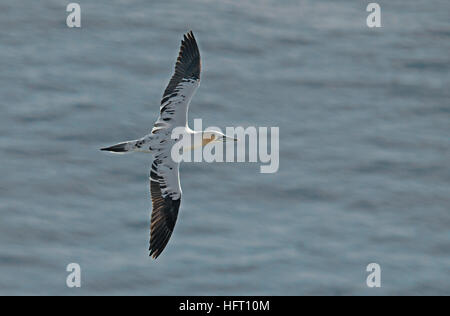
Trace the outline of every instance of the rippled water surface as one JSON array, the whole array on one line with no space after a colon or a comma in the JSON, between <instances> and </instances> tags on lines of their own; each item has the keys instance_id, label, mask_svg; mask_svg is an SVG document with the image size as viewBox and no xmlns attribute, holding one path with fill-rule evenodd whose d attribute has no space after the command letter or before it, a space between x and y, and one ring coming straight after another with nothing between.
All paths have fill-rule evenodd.
<instances>
[{"instance_id":1,"label":"rippled water surface","mask_svg":"<svg viewBox=\"0 0 450 316\"><path fill-rule=\"evenodd\" d=\"M69 29L66 25L66 1L21 1L3 0L0 4L0 215L0 294L120 294L179 295L424 294L450 294L450 26L448 1L379 1L382 9L382 29L366 27L366 1L207 1L81 0L82 29ZM100 147L147 134L158 115L159 100L171 74L182 34L191 28L195 33L201 50L203 67L202 84L191 104L190 119L203 118L203 126L280 126L280 170L273 174L260 174L258 163L185 163L181 169L183 200L175 231L164 253L155 262L148 257L150 200L148 190L148 178L151 156L139 154L117 156L98 151ZM66 264L77 261L82 267L82 288L74 290L66 287ZM366 285L366 265L374 261L382 266L382 289L369 289Z\"/></svg>"}]
</instances>

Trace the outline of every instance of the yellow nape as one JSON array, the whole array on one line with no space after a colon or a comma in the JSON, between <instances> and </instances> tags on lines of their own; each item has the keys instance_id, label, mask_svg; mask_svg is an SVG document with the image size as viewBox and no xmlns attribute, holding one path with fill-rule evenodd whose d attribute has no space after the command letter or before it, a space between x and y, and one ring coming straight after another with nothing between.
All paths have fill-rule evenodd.
<instances>
[{"instance_id":1,"label":"yellow nape","mask_svg":"<svg viewBox=\"0 0 450 316\"><path fill-rule=\"evenodd\" d=\"M194 145L189 147L188 146L188 150L192 150L204 147L204 146L213 141L216 139L216 136L213 134L208 137L207 135L203 135L203 136L202 140L201 145L197 144L195 144L195 139L194 141Z\"/></svg>"}]
</instances>

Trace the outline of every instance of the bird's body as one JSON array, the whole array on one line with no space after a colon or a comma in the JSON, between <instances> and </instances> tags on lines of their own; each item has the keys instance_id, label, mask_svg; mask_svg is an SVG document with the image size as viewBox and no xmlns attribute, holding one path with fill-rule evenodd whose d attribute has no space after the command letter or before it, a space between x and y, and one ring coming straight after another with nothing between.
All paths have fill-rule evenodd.
<instances>
[{"instance_id":1,"label":"bird's body","mask_svg":"<svg viewBox=\"0 0 450 316\"><path fill-rule=\"evenodd\" d=\"M149 134L139 139L121 143L102 149L103 150L117 153L138 152L149 153L153 155L153 160L150 173L150 187L152 202L152 210L150 230L150 256L157 258L164 249L173 231L177 218L182 195L179 177L179 163L174 162L171 156L171 150L173 146L179 139L172 139L172 129L181 127L183 131L179 137L189 137L197 133L202 133L203 139L201 146L213 141L225 141L230 138L218 132L208 132L194 131L189 128L187 122L189 104L200 83L200 74L201 66L199 50L192 31L184 35L181 45L173 76L164 92L160 107L160 115Z\"/></svg>"}]
</instances>

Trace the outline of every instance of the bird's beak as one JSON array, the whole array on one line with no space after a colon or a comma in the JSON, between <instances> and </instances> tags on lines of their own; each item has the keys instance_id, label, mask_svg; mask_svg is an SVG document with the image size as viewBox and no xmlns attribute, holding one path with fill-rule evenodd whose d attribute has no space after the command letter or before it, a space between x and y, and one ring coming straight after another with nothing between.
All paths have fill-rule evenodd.
<instances>
[{"instance_id":1,"label":"bird's beak","mask_svg":"<svg viewBox=\"0 0 450 316\"><path fill-rule=\"evenodd\" d=\"M223 136L222 141L225 142L237 142L238 140L239 139L231 137L225 136Z\"/></svg>"}]
</instances>

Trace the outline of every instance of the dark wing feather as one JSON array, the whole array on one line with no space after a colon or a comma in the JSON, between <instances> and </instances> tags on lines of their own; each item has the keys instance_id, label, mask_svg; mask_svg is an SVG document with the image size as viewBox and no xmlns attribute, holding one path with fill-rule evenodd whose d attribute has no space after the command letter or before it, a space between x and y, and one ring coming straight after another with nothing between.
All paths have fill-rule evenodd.
<instances>
[{"instance_id":1,"label":"dark wing feather","mask_svg":"<svg viewBox=\"0 0 450 316\"><path fill-rule=\"evenodd\" d=\"M177 61L175 67L175 71L169 83L164 92L161 104L165 103L172 94L177 92L176 88L180 82L181 83L183 79L190 79L199 80L200 78L201 65L199 49L192 31L191 31L186 34L181 42L180 50Z\"/></svg>"},{"instance_id":2,"label":"dark wing feather","mask_svg":"<svg viewBox=\"0 0 450 316\"><path fill-rule=\"evenodd\" d=\"M150 238L150 256L157 258L165 248L172 234L177 218L181 200L181 190L179 186L178 167L173 161L163 161L155 157L150 174L150 186L153 208L151 217ZM199 85L201 66L199 49L192 31L184 35L175 67L175 71L168 85L165 90L161 101L160 116L151 133L155 133L166 126L171 122L179 126L184 126L189 103L191 98Z\"/></svg>"},{"instance_id":3,"label":"dark wing feather","mask_svg":"<svg viewBox=\"0 0 450 316\"><path fill-rule=\"evenodd\" d=\"M165 186L164 179L155 172L159 166L156 159L152 166L152 169L150 173L150 187L152 202L152 210L150 230L150 255L155 259L159 256L166 246L170 238L174 228L177 218L181 200L181 197L175 200L170 197L170 195L163 197L162 194L162 190Z\"/></svg>"}]
</instances>

